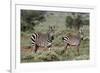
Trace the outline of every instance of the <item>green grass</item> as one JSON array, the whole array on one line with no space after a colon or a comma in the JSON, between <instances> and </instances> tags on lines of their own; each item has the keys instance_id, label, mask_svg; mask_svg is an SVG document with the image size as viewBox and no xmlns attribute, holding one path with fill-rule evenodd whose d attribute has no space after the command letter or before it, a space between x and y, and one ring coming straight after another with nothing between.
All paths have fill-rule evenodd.
<instances>
[{"instance_id":1,"label":"green grass","mask_svg":"<svg viewBox=\"0 0 100 73\"><path fill-rule=\"evenodd\" d=\"M41 62L56 61L67 61L71 60L69 61L76 60L88 60L89 58L89 46L87 44L90 42L86 41L82 41L82 43L80 46L80 54L78 57L77 52L75 48L68 48L68 50L66 51L64 51L64 47L63 46L61 47L57 47L59 46L52 47L50 51L40 51L36 53L33 53L29 52L28 54L25 52L23 52L27 54L25 55L21 55L21 61L22 63L33 62ZM82 44L85 43L87 45Z\"/></svg>"}]
</instances>

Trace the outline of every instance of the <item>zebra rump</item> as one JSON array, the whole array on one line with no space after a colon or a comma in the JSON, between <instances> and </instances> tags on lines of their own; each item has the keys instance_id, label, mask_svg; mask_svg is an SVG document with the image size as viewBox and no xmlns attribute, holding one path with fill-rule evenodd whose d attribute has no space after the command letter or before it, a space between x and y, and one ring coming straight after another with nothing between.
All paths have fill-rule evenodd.
<instances>
[{"instance_id":1,"label":"zebra rump","mask_svg":"<svg viewBox=\"0 0 100 73\"><path fill-rule=\"evenodd\" d=\"M38 34L37 33L33 33L31 37L32 45L33 47L35 45L36 39L38 36Z\"/></svg>"}]
</instances>

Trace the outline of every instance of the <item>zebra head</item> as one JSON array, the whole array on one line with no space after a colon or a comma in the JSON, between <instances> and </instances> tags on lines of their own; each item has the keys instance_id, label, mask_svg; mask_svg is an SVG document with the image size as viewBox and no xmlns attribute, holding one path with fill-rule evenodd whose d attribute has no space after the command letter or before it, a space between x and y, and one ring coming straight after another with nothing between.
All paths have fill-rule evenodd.
<instances>
[{"instance_id":1,"label":"zebra head","mask_svg":"<svg viewBox=\"0 0 100 73\"><path fill-rule=\"evenodd\" d=\"M48 35L48 41L51 42L54 40L55 27L56 26L49 26L49 29L47 33Z\"/></svg>"},{"instance_id":2,"label":"zebra head","mask_svg":"<svg viewBox=\"0 0 100 73\"><path fill-rule=\"evenodd\" d=\"M84 34L82 30L83 29L79 30L79 32L81 40L85 39L84 38Z\"/></svg>"}]
</instances>

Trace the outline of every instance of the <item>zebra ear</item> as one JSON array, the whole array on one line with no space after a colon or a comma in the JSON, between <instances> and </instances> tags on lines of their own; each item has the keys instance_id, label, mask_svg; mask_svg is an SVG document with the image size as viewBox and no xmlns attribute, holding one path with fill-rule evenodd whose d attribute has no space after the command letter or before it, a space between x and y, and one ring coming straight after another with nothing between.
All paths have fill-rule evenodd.
<instances>
[{"instance_id":1,"label":"zebra ear","mask_svg":"<svg viewBox=\"0 0 100 73\"><path fill-rule=\"evenodd\" d=\"M55 26L50 26L49 24L49 31L55 31Z\"/></svg>"}]
</instances>

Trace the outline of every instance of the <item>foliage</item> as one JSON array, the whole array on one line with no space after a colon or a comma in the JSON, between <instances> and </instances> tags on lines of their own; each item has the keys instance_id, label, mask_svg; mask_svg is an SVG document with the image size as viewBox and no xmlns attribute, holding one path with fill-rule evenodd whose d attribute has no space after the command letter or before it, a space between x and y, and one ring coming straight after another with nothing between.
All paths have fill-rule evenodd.
<instances>
[{"instance_id":1,"label":"foliage","mask_svg":"<svg viewBox=\"0 0 100 73\"><path fill-rule=\"evenodd\" d=\"M72 29L79 30L81 26L82 27L84 25L89 25L89 16L87 15L83 15L86 13L70 13L66 18L66 25L65 23L66 27L68 27Z\"/></svg>"},{"instance_id":2,"label":"foliage","mask_svg":"<svg viewBox=\"0 0 100 73\"><path fill-rule=\"evenodd\" d=\"M21 10L21 31L26 31L33 30L35 25L39 24L39 23L44 21L45 20L44 13L45 15L45 11L40 11L26 10Z\"/></svg>"}]
</instances>

